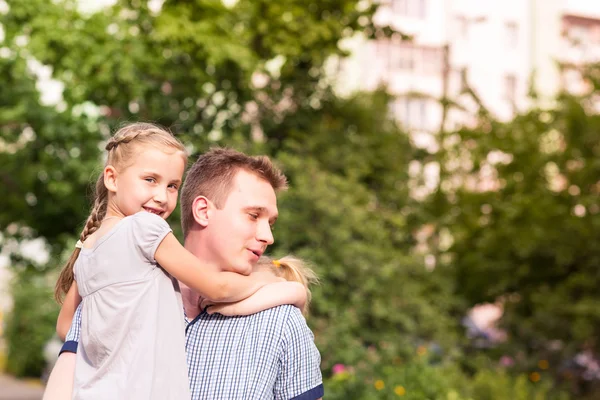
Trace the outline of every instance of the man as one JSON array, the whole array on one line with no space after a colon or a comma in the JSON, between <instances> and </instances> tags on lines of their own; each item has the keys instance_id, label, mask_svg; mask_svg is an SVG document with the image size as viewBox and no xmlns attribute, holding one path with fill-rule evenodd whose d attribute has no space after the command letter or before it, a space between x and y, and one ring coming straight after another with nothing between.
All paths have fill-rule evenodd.
<instances>
[{"instance_id":1,"label":"man","mask_svg":"<svg viewBox=\"0 0 600 400\"><path fill-rule=\"evenodd\" d=\"M323 395L322 379L319 367L320 355L314 344L312 332L308 329L299 309L289 305L280 306L245 317L226 317L219 314L210 315L199 309L200 297L190 289L182 286L182 294L186 316L186 351L192 399L320 399ZM265 157L253 157L228 149L213 149L201 156L189 170L181 194L182 224L185 240L185 247L207 265L217 265L224 269L248 275L264 251L274 240L271 229L277 218L276 192L286 188L286 177ZM76 352L81 316L78 308L71 330L63 347L61 358L71 356L68 352Z\"/></svg>"}]
</instances>

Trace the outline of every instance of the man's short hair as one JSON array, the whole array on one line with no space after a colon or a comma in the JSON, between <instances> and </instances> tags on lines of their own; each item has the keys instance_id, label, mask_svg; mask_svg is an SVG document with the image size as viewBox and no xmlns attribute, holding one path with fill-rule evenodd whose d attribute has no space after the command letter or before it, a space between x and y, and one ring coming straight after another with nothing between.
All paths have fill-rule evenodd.
<instances>
[{"instance_id":1,"label":"man's short hair","mask_svg":"<svg viewBox=\"0 0 600 400\"><path fill-rule=\"evenodd\" d=\"M194 221L192 210L192 205L195 198L199 196L204 196L213 202L219 209L223 207L233 187L234 177L238 171L243 170L256 175L269 183L276 192L287 189L287 179L280 169L276 167L267 156L250 156L229 148L213 148L199 156L198 160L188 170L184 185L182 186L180 198L181 208L181 222L184 235L186 237Z\"/></svg>"}]
</instances>

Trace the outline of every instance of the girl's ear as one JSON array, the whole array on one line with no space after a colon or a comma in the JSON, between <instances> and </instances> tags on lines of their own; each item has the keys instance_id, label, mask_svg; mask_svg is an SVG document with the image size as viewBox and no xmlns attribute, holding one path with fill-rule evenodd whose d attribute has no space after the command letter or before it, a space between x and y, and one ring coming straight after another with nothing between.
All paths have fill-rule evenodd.
<instances>
[{"instance_id":1,"label":"girl's ear","mask_svg":"<svg viewBox=\"0 0 600 400\"><path fill-rule=\"evenodd\" d=\"M108 191L111 192L115 193L117 190L117 174L118 176L116 169L111 165L107 165L103 171L104 183Z\"/></svg>"},{"instance_id":2,"label":"girl's ear","mask_svg":"<svg viewBox=\"0 0 600 400\"><path fill-rule=\"evenodd\" d=\"M192 214L195 221L198 224L202 227L206 227L212 214L212 209L214 206L211 201L204 196L199 196L194 199L192 206Z\"/></svg>"}]
</instances>

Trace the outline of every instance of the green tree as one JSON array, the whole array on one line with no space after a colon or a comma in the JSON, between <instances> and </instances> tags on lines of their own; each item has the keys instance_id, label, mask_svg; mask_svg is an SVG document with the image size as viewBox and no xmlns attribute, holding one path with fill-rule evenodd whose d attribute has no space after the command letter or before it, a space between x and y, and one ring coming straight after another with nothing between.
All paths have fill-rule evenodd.
<instances>
[{"instance_id":1,"label":"green tree","mask_svg":"<svg viewBox=\"0 0 600 400\"><path fill-rule=\"evenodd\" d=\"M152 120L168 126L198 153L213 144L232 145L247 152L271 154L283 165L292 183L292 190L282 199L277 252L293 252L314 262L323 281L316 293L312 323L328 369L335 362L358 363L369 350L383 360L413 351L416 346L430 341L451 344L454 330L452 287L446 275L425 271L419 256L411 254L412 230L420 224L416 203L408 196L406 167L414 153L406 136L387 118L388 97L381 93L342 101L333 94L325 72L326 60L345 55L338 45L340 40L359 32L369 35L393 33L388 29L375 29L371 23L375 7L360 8L357 1L288 1L285 5L269 1L239 2L231 8L218 1L166 1L160 11L149 9L146 2L124 1L95 13L82 14L75 1L48 2L37 0L28 2L8 1L10 9L3 21L7 44L13 53L8 74L28 91L17 97L20 85L3 90L3 101L22 112L3 125L3 139L8 146L33 133L35 139L9 153L0 153L3 175L17 186L0 208L0 222L28 228L31 237L44 237L49 244L53 260L63 259L87 214L86 191L100 164L100 146L113 128L128 120ZM41 106L34 74L25 70L31 59L51 68L52 77L64 83L61 102L55 106ZM38 269L56 271L58 260ZM32 301L17 313L29 313L36 303ZM18 332L26 342L26 330Z\"/></svg>"},{"instance_id":2,"label":"green tree","mask_svg":"<svg viewBox=\"0 0 600 400\"><path fill-rule=\"evenodd\" d=\"M600 251L595 244L600 237L600 208L598 204L600 162L600 119L594 108L595 91L581 98L564 94L557 98L556 106L550 110L535 109L519 114L510 122L499 122L484 111L475 127L443 135L444 150L438 156L442 171L439 189L431 198L430 207L438 213L440 231L452 237L453 245L440 256L455 270L458 294L465 297L469 306L484 302L499 302L504 307L503 326L508 332L507 351L518 357L520 369L534 369L539 360L549 360L551 368L558 373L577 352L587 350L599 356L600 313L595 305L600 300L598 266Z\"/></svg>"},{"instance_id":3,"label":"green tree","mask_svg":"<svg viewBox=\"0 0 600 400\"><path fill-rule=\"evenodd\" d=\"M456 343L456 299L451 296L453 289L450 277L444 270L426 271L422 258L411 251L415 244L413 232L422 222L418 203L409 196L408 164L415 155L408 139L386 115L390 98L381 92L370 95L363 94L347 101L337 100L325 103L322 109L314 114L310 134L301 140L289 139L285 142L286 147L278 156L291 180L291 189L282 199L280 221L277 228L278 251L290 251L315 262L325 284L316 289L313 319L317 341L323 350L323 367L327 369L336 363L356 364L375 351L380 362L388 362L396 357L412 354L417 346L434 342L447 348Z\"/></svg>"}]
</instances>

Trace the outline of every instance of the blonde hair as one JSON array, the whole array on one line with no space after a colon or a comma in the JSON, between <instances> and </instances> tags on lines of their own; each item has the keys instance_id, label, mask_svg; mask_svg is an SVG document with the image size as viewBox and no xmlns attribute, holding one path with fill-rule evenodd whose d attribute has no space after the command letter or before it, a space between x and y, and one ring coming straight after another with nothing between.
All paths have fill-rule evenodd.
<instances>
[{"instance_id":1,"label":"blonde hair","mask_svg":"<svg viewBox=\"0 0 600 400\"><path fill-rule=\"evenodd\" d=\"M187 235L194 221L192 213L193 200L199 196L204 196L213 202L217 208L223 207L228 196L231 191L236 173L240 170L244 170L257 176L268 182L276 192L287 189L287 180L285 176L272 162L267 156L252 156L227 148L213 148L199 156L198 160L188 170L185 182L181 190L180 200L181 208L181 221L184 237Z\"/></svg>"},{"instance_id":2,"label":"blonde hair","mask_svg":"<svg viewBox=\"0 0 600 400\"><path fill-rule=\"evenodd\" d=\"M275 275L289 281L299 282L305 287L307 295L307 300L302 312L305 316L308 315L312 295L310 289L310 285L316 284L320 283L318 277L308 263L291 255L289 255L279 259L274 259L267 256L262 256L256 265L256 268L261 269L268 269Z\"/></svg>"},{"instance_id":3,"label":"blonde hair","mask_svg":"<svg viewBox=\"0 0 600 400\"><path fill-rule=\"evenodd\" d=\"M135 161L136 150L142 145L151 145L166 151L181 152L183 158L187 161L186 150L182 143L167 130L151 123L133 123L124 126L115 133L108 141L105 147L108 153L107 161L104 166L113 165L119 172L132 165ZM108 202L108 191L104 183L104 176L103 171L98 178L95 187L93 205L79 238L82 243L99 228L106 214ZM75 249L59 275L55 288L55 298L57 302L62 303L63 296L67 293L74 279L73 267L80 253L80 247Z\"/></svg>"}]
</instances>

